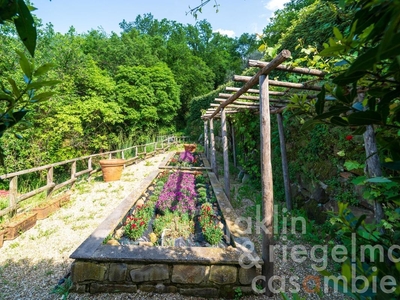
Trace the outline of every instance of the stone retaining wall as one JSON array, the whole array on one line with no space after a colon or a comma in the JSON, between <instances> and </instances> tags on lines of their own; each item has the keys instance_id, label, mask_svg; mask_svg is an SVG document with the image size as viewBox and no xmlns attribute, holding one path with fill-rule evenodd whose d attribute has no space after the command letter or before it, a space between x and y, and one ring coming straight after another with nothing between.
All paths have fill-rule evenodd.
<instances>
[{"instance_id":1,"label":"stone retaining wall","mask_svg":"<svg viewBox=\"0 0 400 300\"><path fill-rule=\"evenodd\" d=\"M251 285L253 278L259 275L259 270L254 267L247 269L242 268L238 265L207 265L185 264L178 262L174 264L147 264L112 262L104 263L77 261L72 265L72 270L74 285L74 291L82 293L88 292L93 293L102 293L123 292L134 293L140 290L145 292L162 293L179 293L183 295L206 297L219 297L234 298L235 291L238 287L244 295L253 293Z\"/></svg>"}]
</instances>

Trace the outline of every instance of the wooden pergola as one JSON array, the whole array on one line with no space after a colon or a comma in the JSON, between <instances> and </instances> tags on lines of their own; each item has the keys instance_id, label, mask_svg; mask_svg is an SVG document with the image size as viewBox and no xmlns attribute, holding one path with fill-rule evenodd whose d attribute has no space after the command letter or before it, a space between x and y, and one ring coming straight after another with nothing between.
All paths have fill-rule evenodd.
<instances>
[{"instance_id":1,"label":"wooden pergola","mask_svg":"<svg viewBox=\"0 0 400 300\"><path fill-rule=\"evenodd\" d=\"M202 116L204 123L204 141L206 156L210 161L213 172L217 175L217 170L215 150L214 124L213 119L221 118L222 139L224 170L224 191L230 200L230 188L227 125L227 115L237 113L243 110L254 110L260 113L260 123L262 199L262 216L265 228L262 243L262 258L264 262L262 273L265 277L267 284L273 276L274 267L273 262L273 235L274 231L273 224L274 207L273 196L273 185L271 155L271 128L270 124L271 114L276 114L279 132L285 194L287 209L291 210L292 206L289 177L282 117L282 113L288 102L292 89L297 89L315 92L321 91L321 87L312 83L293 83L273 80L269 80L269 75L272 70L278 70L301 74L313 75L319 80L324 77L325 73L319 70L285 66L280 64L291 56L290 50L282 50L271 62L249 61L249 67L258 67L259 71L253 77L235 75L233 80L245 83L241 88L231 87L226 87L226 93L220 93L214 101ZM270 91L269 85L287 89L285 91ZM272 292L266 283L266 294L270 296ZM308 94L308 99L316 98L316 94ZM260 89L252 89L257 83Z\"/></svg>"}]
</instances>

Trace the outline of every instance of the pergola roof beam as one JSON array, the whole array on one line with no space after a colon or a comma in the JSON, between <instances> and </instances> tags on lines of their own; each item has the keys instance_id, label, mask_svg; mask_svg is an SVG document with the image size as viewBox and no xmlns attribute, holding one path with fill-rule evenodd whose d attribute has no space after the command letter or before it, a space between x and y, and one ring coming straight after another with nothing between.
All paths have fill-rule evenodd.
<instances>
[{"instance_id":1,"label":"pergola roof beam","mask_svg":"<svg viewBox=\"0 0 400 300\"><path fill-rule=\"evenodd\" d=\"M281 81L269 80L269 85L283 87L300 89L320 91L322 87L316 86L315 86L299 83L293 83L285 82ZM234 75L234 81L245 82L245 86L253 77L248 76Z\"/></svg>"},{"instance_id":2,"label":"pergola roof beam","mask_svg":"<svg viewBox=\"0 0 400 300\"><path fill-rule=\"evenodd\" d=\"M259 100L259 97L257 96L249 96L243 95L238 98L240 99L255 100ZM224 98L228 98L232 96L234 94L223 93L219 93L219 97Z\"/></svg>"},{"instance_id":3,"label":"pergola roof beam","mask_svg":"<svg viewBox=\"0 0 400 300\"><path fill-rule=\"evenodd\" d=\"M225 108L240 108L244 109L242 108L251 109L258 109L258 106L250 105L244 105L236 104L236 101L235 104L228 104L230 105ZM220 105L221 104L217 104L211 103L210 106L213 107L219 107Z\"/></svg>"},{"instance_id":4,"label":"pergola roof beam","mask_svg":"<svg viewBox=\"0 0 400 300\"><path fill-rule=\"evenodd\" d=\"M320 77L324 77L326 73L322 71L314 69L305 68L299 67L292 67L284 65L280 65L275 68L278 70L287 71L289 72L301 74L312 75ZM262 68L266 66L269 62L265 62L256 60L249 60L247 64L251 67L258 67Z\"/></svg>"},{"instance_id":5,"label":"pergola roof beam","mask_svg":"<svg viewBox=\"0 0 400 300\"><path fill-rule=\"evenodd\" d=\"M225 90L228 91L236 92L240 90L240 88L232 87L226 87ZM248 88L247 93L252 93L259 94L259 90L257 89L249 89Z\"/></svg>"},{"instance_id":6,"label":"pergola roof beam","mask_svg":"<svg viewBox=\"0 0 400 300\"><path fill-rule=\"evenodd\" d=\"M261 69L249 80L233 95L224 102L219 105L221 106L217 108L215 112L211 115L211 118L217 114L220 110L229 104L233 102L238 98L245 93L252 87L257 84L258 84L259 78L262 75L267 75L274 69L284 61L291 56L291 54L289 50L284 50L276 56L270 63Z\"/></svg>"}]
</instances>

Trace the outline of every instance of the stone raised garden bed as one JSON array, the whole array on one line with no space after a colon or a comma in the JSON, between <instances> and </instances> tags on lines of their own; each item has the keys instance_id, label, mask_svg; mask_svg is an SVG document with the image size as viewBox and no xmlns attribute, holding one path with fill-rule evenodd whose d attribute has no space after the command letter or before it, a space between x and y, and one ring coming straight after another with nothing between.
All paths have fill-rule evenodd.
<instances>
[{"instance_id":1,"label":"stone raised garden bed","mask_svg":"<svg viewBox=\"0 0 400 300\"><path fill-rule=\"evenodd\" d=\"M252 280L262 271L254 266L249 268L250 258L256 258L255 263L258 267L263 263L255 252L246 248L246 242L250 241L243 231L235 224L236 216L218 181L213 173L207 172L225 224L224 230L226 247L198 247L180 246L182 247L140 245L129 243L123 245L110 242L110 235L123 224L124 220L134 206L144 199L148 188L160 172L152 172L142 183L141 187L137 190L132 192L71 256L75 261L72 266L71 276L73 284L73 291L94 293L109 292L135 292L139 289L143 291L160 293L175 292L185 295L209 297L233 297L236 289L240 288L243 293L252 293ZM171 155L163 162L163 166L170 159Z\"/></svg>"}]
</instances>

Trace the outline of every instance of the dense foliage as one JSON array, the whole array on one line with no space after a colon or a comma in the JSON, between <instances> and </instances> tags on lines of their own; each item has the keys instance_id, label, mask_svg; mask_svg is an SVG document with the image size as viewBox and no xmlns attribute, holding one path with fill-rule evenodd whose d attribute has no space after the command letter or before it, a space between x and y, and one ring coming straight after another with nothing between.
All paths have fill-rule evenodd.
<instances>
[{"instance_id":1,"label":"dense foliage","mask_svg":"<svg viewBox=\"0 0 400 300\"><path fill-rule=\"evenodd\" d=\"M100 30L94 30L78 35L72 26L67 34L56 33L50 23L44 27L32 12L35 37L35 60L29 58L13 23L2 22L0 38L0 81L2 85L2 114L7 120L1 125L14 131L2 130L1 146L4 150L5 163L8 172L32 167L92 153L145 142L156 134L176 131L185 128L191 99L208 92L222 83L233 73L241 72L246 58L257 48L255 35L246 34L238 38L229 38L213 31L208 21L198 21L196 25L186 25L164 19L156 21L151 14L139 16L132 22L121 20L121 33L107 34ZM29 92L33 87L38 90L37 77L42 83L43 93ZM11 110L7 107L13 98L21 102ZM10 110L13 114L11 119L6 115ZM19 94L25 93L23 99ZM14 49L20 49L17 54Z\"/></svg>"}]
</instances>

